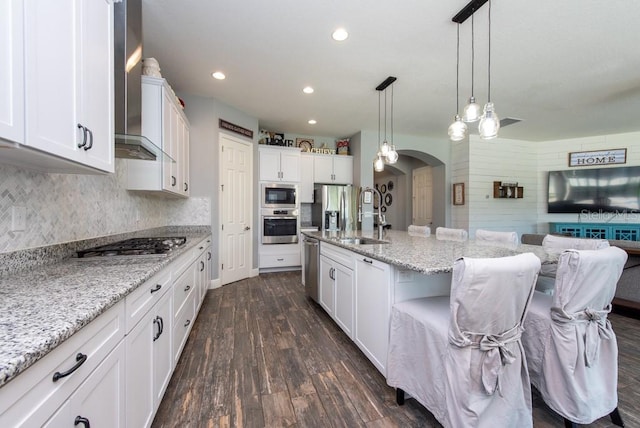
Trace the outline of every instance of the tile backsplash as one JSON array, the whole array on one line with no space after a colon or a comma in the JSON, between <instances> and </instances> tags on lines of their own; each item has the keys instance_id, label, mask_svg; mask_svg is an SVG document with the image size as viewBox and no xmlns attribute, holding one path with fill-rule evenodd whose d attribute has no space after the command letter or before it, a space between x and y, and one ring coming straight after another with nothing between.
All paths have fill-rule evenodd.
<instances>
[{"instance_id":1,"label":"tile backsplash","mask_svg":"<svg viewBox=\"0 0 640 428\"><path fill-rule=\"evenodd\" d=\"M0 164L0 253L13 251L163 226L180 225L210 225L211 202L209 198L167 199L159 196L129 191L122 186L126 164L116 158L116 170L114 174L102 175L48 174ZM12 210L14 206L26 211L26 226L24 231L12 231Z\"/></svg>"}]
</instances>

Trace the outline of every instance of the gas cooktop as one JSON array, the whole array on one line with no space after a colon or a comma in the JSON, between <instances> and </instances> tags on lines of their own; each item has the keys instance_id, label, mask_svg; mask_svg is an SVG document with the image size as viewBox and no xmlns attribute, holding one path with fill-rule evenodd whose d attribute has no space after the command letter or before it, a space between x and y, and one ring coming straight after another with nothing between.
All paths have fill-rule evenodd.
<instances>
[{"instance_id":1,"label":"gas cooktop","mask_svg":"<svg viewBox=\"0 0 640 428\"><path fill-rule=\"evenodd\" d=\"M149 238L133 238L79 251L77 251L77 258L119 256L163 255L165 255L186 243L186 237L151 237Z\"/></svg>"}]
</instances>

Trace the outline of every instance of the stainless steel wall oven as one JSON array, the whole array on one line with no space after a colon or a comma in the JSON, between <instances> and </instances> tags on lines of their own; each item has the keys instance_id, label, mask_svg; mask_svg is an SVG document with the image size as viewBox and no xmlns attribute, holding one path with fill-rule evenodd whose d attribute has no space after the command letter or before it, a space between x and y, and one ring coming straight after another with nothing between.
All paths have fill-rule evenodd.
<instances>
[{"instance_id":1,"label":"stainless steel wall oven","mask_svg":"<svg viewBox=\"0 0 640 428\"><path fill-rule=\"evenodd\" d=\"M261 221L262 223L262 244L290 244L297 243L299 234L298 225L298 209L262 209Z\"/></svg>"}]
</instances>

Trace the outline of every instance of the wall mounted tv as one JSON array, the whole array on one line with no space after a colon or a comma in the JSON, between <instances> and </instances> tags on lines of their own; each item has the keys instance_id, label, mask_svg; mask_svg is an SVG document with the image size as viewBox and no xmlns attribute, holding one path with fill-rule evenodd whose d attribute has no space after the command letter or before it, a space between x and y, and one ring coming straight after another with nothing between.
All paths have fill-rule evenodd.
<instances>
[{"instance_id":1,"label":"wall mounted tv","mask_svg":"<svg viewBox=\"0 0 640 428\"><path fill-rule=\"evenodd\" d=\"M559 171L550 171L548 178L548 213L587 213L591 212L628 213L640 213L640 166L590 169L578 169Z\"/></svg>"}]
</instances>

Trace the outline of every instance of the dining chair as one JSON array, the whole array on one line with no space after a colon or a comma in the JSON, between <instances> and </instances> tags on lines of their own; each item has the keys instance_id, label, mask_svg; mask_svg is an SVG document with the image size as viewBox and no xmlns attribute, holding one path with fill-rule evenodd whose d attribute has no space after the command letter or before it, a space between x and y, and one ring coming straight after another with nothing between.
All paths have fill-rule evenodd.
<instances>
[{"instance_id":1,"label":"dining chair","mask_svg":"<svg viewBox=\"0 0 640 428\"><path fill-rule=\"evenodd\" d=\"M614 246L598 250L566 250L560 256L553 296L535 291L524 325L525 330L522 339L532 384L538 389L545 403L553 410L564 418L566 427L574 427L578 424L588 424L609 414L614 424L624 426L617 407L618 351L616 337L608 318L617 283L627 259L626 252Z\"/></svg>"},{"instance_id":2,"label":"dining chair","mask_svg":"<svg viewBox=\"0 0 640 428\"><path fill-rule=\"evenodd\" d=\"M475 233L475 239L480 243L491 245L503 246L505 247L514 248L518 246L519 240L517 232L494 231L482 229L477 229Z\"/></svg>"},{"instance_id":3,"label":"dining chair","mask_svg":"<svg viewBox=\"0 0 640 428\"><path fill-rule=\"evenodd\" d=\"M429 226L410 225L407 230L410 235L419 236L430 236L431 232L431 230Z\"/></svg>"},{"instance_id":4,"label":"dining chair","mask_svg":"<svg viewBox=\"0 0 640 428\"><path fill-rule=\"evenodd\" d=\"M450 296L419 298L397 303L392 307L390 327L390 341L387 358L387 383L396 389L397 404L403 404L405 391L430 411L444 427L532 427L531 390L525 357L520 341L521 325L532 295L540 264L539 259L530 252L518 255L496 258L461 258L454 263Z\"/></svg>"},{"instance_id":5,"label":"dining chair","mask_svg":"<svg viewBox=\"0 0 640 428\"><path fill-rule=\"evenodd\" d=\"M595 250L609 247L609 241L604 239L598 239L580 238L560 236L547 234L543 239L542 244L543 249L548 253L558 255L567 249L586 250ZM553 294L557 267L557 263L543 263L541 269L536 286L536 290L549 294Z\"/></svg>"},{"instance_id":6,"label":"dining chair","mask_svg":"<svg viewBox=\"0 0 640 428\"><path fill-rule=\"evenodd\" d=\"M441 227L436 227L436 238L440 240L466 241L468 238L468 234L466 230L462 229L457 229Z\"/></svg>"}]
</instances>

